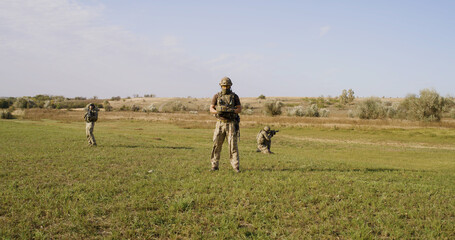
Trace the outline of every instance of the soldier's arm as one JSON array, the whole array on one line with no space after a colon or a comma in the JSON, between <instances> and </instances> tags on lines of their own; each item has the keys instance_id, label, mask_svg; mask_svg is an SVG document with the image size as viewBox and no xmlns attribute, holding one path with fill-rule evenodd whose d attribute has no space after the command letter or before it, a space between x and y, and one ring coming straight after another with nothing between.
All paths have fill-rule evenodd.
<instances>
[{"instance_id":1,"label":"soldier's arm","mask_svg":"<svg viewBox=\"0 0 455 240\"><path fill-rule=\"evenodd\" d=\"M267 141L270 141L271 138L269 134L265 132L262 133L264 137Z\"/></svg>"},{"instance_id":2,"label":"soldier's arm","mask_svg":"<svg viewBox=\"0 0 455 240\"><path fill-rule=\"evenodd\" d=\"M217 113L217 110L215 109L215 105L211 105L210 108L210 113L215 114Z\"/></svg>"},{"instance_id":3,"label":"soldier's arm","mask_svg":"<svg viewBox=\"0 0 455 240\"><path fill-rule=\"evenodd\" d=\"M237 105L235 110L233 111L238 114L239 112L240 114L242 110L242 106L241 105Z\"/></svg>"}]
</instances>

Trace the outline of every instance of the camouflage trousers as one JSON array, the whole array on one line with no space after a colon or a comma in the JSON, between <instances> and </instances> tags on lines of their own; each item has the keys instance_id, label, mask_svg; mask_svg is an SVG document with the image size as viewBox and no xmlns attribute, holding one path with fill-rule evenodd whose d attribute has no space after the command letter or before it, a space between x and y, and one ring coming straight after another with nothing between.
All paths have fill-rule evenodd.
<instances>
[{"instance_id":1,"label":"camouflage trousers","mask_svg":"<svg viewBox=\"0 0 455 240\"><path fill-rule=\"evenodd\" d=\"M231 166L235 169L239 169L239 157L237 141L237 136L234 121L230 121L226 122L218 120L216 126L214 133L213 140L213 147L211 155L211 160L212 168L218 168L222 146L226 138L228 143L229 149L230 160Z\"/></svg>"},{"instance_id":2,"label":"camouflage trousers","mask_svg":"<svg viewBox=\"0 0 455 240\"><path fill-rule=\"evenodd\" d=\"M271 153L270 149L271 145L271 141L265 141L262 143L258 143L258 147L257 145L258 150L257 150L258 152L267 153L265 154Z\"/></svg>"},{"instance_id":3,"label":"camouflage trousers","mask_svg":"<svg viewBox=\"0 0 455 240\"><path fill-rule=\"evenodd\" d=\"M96 142L95 138L93 134L95 123L96 122L86 122L86 136L89 144L93 145L97 145Z\"/></svg>"}]
</instances>

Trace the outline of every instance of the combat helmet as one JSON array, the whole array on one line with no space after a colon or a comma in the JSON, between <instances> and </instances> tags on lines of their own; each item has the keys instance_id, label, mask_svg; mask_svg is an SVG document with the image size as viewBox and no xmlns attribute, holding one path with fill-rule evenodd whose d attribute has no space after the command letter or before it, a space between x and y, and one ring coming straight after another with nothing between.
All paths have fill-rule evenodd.
<instances>
[{"instance_id":1,"label":"combat helmet","mask_svg":"<svg viewBox=\"0 0 455 240\"><path fill-rule=\"evenodd\" d=\"M270 131L270 127L269 126L265 126L263 130L267 132Z\"/></svg>"},{"instance_id":2,"label":"combat helmet","mask_svg":"<svg viewBox=\"0 0 455 240\"><path fill-rule=\"evenodd\" d=\"M226 77L222 78L219 85L222 86L231 86L233 85L231 79L229 77Z\"/></svg>"}]
</instances>

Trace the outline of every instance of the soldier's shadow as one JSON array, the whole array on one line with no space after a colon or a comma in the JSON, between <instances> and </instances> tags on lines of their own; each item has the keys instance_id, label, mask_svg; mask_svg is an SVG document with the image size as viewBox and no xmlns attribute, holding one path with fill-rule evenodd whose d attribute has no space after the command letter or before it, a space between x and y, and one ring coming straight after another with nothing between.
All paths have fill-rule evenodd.
<instances>
[{"instance_id":1,"label":"soldier's shadow","mask_svg":"<svg viewBox=\"0 0 455 240\"><path fill-rule=\"evenodd\" d=\"M188 150L193 149L193 147L179 146L152 146L152 148L156 148L169 149L181 149Z\"/></svg>"},{"instance_id":2,"label":"soldier's shadow","mask_svg":"<svg viewBox=\"0 0 455 240\"><path fill-rule=\"evenodd\" d=\"M421 172L421 170L397 169L391 168L367 168L363 169L355 168L349 169L351 168L326 168L320 167L322 168L314 167L298 167L296 168L271 168L253 169L249 169L252 170L278 172L282 171L283 172Z\"/></svg>"},{"instance_id":3,"label":"soldier's shadow","mask_svg":"<svg viewBox=\"0 0 455 240\"><path fill-rule=\"evenodd\" d=\"M118 148L147 148L151 146L137 145L136 145L120 144L116 144L118 145L114 145L111 147Z\"/></svg>"},{"instance_id":4,"label":"soldier's shadow","mask_svg":"<svg viewBox=\"0 0 455 240\"><path fill-rule=\"evenodd\" d=\"M118 148L152 148L169 149L181 149L188 150L193 149L192 147L182 146L163 146L145 145L139 145L121 144L116 144L118 145L114 145L111 147Z\"/></svg>"}]
</instances>

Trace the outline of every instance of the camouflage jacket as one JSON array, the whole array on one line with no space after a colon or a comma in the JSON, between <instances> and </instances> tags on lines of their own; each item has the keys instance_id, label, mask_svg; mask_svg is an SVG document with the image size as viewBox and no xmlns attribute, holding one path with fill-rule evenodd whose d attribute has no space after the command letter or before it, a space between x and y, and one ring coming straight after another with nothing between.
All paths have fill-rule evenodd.
<instances>
[{"instance_id":1,"label":"camouflage jacket","mask_svg":"<svg viewBox=\"0 0 455 240\"><path fill-rule=\"evenodd\" d=\"M263 130L262 130L258 133L257 138L257 143L259 144L263 144L267 142L271 141L272 136L270 134Z\"/></svg>"},{"instance_id":2,"label":"camouflage jacket","mask_svg":"<svg viewBox=\"0 0 455 240\"><path fill-rule=\"evenodd\" d=\"M96 108L92 110L90 110L87 108L85 113L84 118L86 122L96 122L98 118L98 108Z\"/></svg>"}]
</instances>

